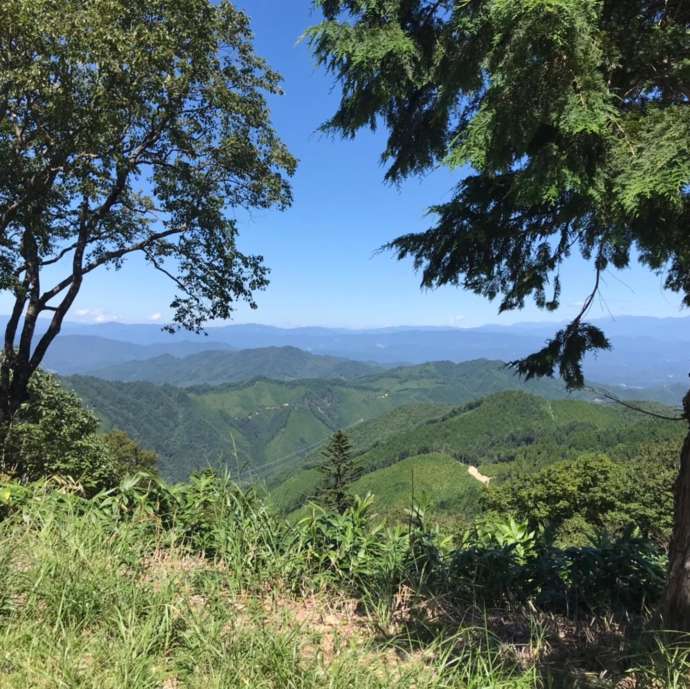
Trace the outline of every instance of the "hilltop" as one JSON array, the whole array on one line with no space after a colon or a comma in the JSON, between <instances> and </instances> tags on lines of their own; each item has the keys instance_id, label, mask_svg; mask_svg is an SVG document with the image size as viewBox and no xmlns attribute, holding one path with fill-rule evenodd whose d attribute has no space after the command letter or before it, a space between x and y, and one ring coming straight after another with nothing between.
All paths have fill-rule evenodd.
<instances>
[{"instance_id":1,"label":"hilltop","mask_svg":"<svg viewBox=\"0 0 690 689\"><path fill-rule=\"evenodd\" d=\"M144 446L156 450L161 457L161 472L166 478L183 479L191 472L208 466L229 467L248 479L257 471L263 479L276 472L299 466L304 455L316 449L336 429L349 429L404 405L425 404L460 405L503 390L524 390L552 399L568 397L560 382L549 380L524 382L500 362L479 360L460 364L445 362L393 369L349 381L316 379L283 381L260 378L243 383L183 388L143 382L123 383L89 377L75 376L64 380L102 417L105 428L116 427L125 430Z\"/></svg>"},{"instance_id":2,"label":"hilltop","mask_svg":"<svg viewBox=\"0 0 690 689\"><path fill-rule=\"evenodd\" d=\"M261 377L277 380L290 380L316 378L351 379L373 374L381 370L380 366L336 357L311 354L295 347L285 346L231 351L204 351L179 358L168 353L152 359L130 361L90 371L89 375L110 380L123 381L143 381L184 387L207 384L212 385L250 380Z\"/></svg>"}]
</instances>

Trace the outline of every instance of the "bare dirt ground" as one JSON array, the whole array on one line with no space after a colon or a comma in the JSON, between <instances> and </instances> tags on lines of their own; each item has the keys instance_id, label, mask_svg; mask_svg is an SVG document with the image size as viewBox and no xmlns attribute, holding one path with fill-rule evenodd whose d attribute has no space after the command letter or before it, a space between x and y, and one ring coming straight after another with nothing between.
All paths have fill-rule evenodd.
<instances>
[{"instance_id":1,"label":"bare dirt ground","mask_svg":"<svg viewBox=\"0 0 690 689\"><path fill-rule=\"evenodd\" d=\"M468 466L468 472L471 476L484 485L489 485L491 478L482 474L477 467L473 466Z\"/></svg>"}]
</instances>

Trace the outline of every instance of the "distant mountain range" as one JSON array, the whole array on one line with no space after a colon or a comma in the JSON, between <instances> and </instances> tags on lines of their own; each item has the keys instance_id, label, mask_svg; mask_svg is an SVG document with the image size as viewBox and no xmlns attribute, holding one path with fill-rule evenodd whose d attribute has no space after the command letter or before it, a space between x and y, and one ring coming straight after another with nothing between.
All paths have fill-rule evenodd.
<instances>
[{"instance_id":1,"label":"distant mountain range","mask_svg":"<svg viewBox=\"0 0 690 689\"><path fill-rule=\"evenodd\" d=\"M63 374L88 373L133 361L140 361L162 356L183 357L209 350L250 349L273 347L295 347L314 354L388 366L444 360L458 362L481 358L507 361L519 358L540 348L559 326L551 323L527 323L508 326L487 325L477 328L400 327L366 330L354 330L323 328L302 328L286 329L260 325L232 325L208 328L206 337L183 333L172 336L163 332L158 325L110 323L88 325L71 322L65 324L63 331L49 351L45 364L47 368ZM594 321L603 328L612 341L614 350L587 358L584 369L588 378L602 383L633 388L685 385L690 369L690 318L626 317Z\"/></svg>"},{"instance_id":2,"label":"distant mountain range","mask_svg":"<svg viewBox=\"0 0 690 689\"><path fill-rule=\"evenodd\" d=\"M174 340L144 345L125 341L115 340L93 335L59 335L49 349L43 363L45 369L62 374L83 373L127 362L133 365L139 361L150 360L154 361L159 357L168 357L174 360L208 350L231 350L231 346L224 343L200 341Z\"/></svg>"},{"instance_id":3,"label":"distant mountain range","mask_svg":"<svg viewBox=\"0 0 690 689\"><path fill-rule=\"evenodd\" d=\"M262 377L283 381L309 378L352 379L372 374L381 370L380 366L336 357L311 354L294 347L285 346L231 351L206 351L179 358L168 353L151 359L131 361L102 368L89 372L92 376L119 381L142 381L186 387L197 385L217 385L225 383L240 382Z\"/></svg>"}]
</instances>

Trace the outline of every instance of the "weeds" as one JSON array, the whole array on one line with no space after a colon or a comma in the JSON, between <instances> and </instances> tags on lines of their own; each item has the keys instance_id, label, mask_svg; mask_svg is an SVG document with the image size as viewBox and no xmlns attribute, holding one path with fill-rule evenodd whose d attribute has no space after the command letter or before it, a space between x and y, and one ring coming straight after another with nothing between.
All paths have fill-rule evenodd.
<instances>
[{"instance_id":1,"label":"weeds","mask_svg":"<svg viewBox=\"0 0 690 689\"><path fill-rule=\"evenodd\" d=\"M155 689L257 687L409 689L536 689L540 687L573 686L591 671L569 672L562 639L584 633L604 641L622 657L634 657L629 634L611 621L604 635L593 623L556 615L538 606L547 581L540 563L555 556L536 535L514 521L493 529L489 523L452 539L435 528L421 509L414 509L406 527L383 529L372 514L372 498L359 499L342 516L318 508L293 527L276 517L254 493L243 491L225 478L203 473L186 484L171 487L144 475L128 479L118 488L85 500L76 484L45 482L22 488L0 487L4 519L0 524L0 687L65 687ZM594 674L609 687L632 676L636 687L687 687L690 647L685 640L658 635L654 648L647 647L631 661ZM586 569L587 559L555 576L563 591L573 586L573 576L584 576L578 586L599 586L589 611L620 602L610 596L607 564L637 554L620 582L636 584L635 602L651 590L645 568L658 565L633 538L626 544L612 543L596 552L597 567Z\"/></svg>"}]
</instances>

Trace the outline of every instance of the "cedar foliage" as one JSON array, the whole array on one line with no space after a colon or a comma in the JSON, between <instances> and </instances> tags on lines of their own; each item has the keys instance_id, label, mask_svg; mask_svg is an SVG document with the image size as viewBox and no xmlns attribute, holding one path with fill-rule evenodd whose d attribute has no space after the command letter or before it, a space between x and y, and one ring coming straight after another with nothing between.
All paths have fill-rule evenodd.
<instances>
[{"instance_id":1,"label":"cedar foliage","mask_svg":"<svg viewBox=\"0 0 690 689\"><path fill-rule=\"evenodd\" d=\"M371 0L317 0L325 20L306 33L317 58L343 85L340 106L323 128L352 138L360 128L383 125L389 134L382 161L388 166L386 178L394 183L443 163L462 171L450 201L431 207L437 221L425 232L402 235L388 245L401 259L410 256L422 274L422 286L458 285L490 299L500 298L500 311L520 309L530 297L543 309L554 310L560 305L560 266L575 252L593 263L593 296L598 290L600 273L610 267L624 268L635 258L654 271L664 272L664 287L680 293L686 305L690 305L690 121L690 5L683 0ZM526 375L561 375L573 388L583 385L581 361L586 352L610 346L602 331L583 320L592 298L538 355L516 364Z\"/></svg>"},{"instance_id":2,"label":"cedar foliage","mask_svg":"<svg viewBox=\"0 0 690 689\"><path fill-rule=\"evenodd\" d=\"M611 347L604 333L584 319L599 291L603 271L628 267L633 259L663 276L663 284L690 305L690 4L685 0L336 0L317 0L325 20L307 33L316 56L343 84L340 106L324 128L351 137L361 128L384 124L389 136L383 156L391 182L426 171L441 163L463 170L451 200L431 207L437 221L425 232L402 235L387 245L401 259L411 256L425 287L456 285L498 302L500 311L522 309L529 298L549 312L558 308L561 296L561 265L576 253L592 264L594 285L579 311L541 350L512 364L526 377L560 375L571 389L584 386L582 362L587 353ZM688 434L675 491L674 522L666 602L668 626L690 632L690 448ZM683 420L690 421L690 392L684 402Z\"/></svg>"},{"instance_id":3,"label":"cedar foliage","mask_svg":"<svg viewBox=\"0 0 690 689\"><path fill-rule=\"evenodd\" d=\"M322 453L324 460L318 468L323 477L318 490L317 500L325 507L341 514L353 505L353 498L347 488L361 476L361 469L355 463L352 457L352 447L348 436L343 432L339 430L332 436L330 441Z\"/></svg>"}]
</instances>

